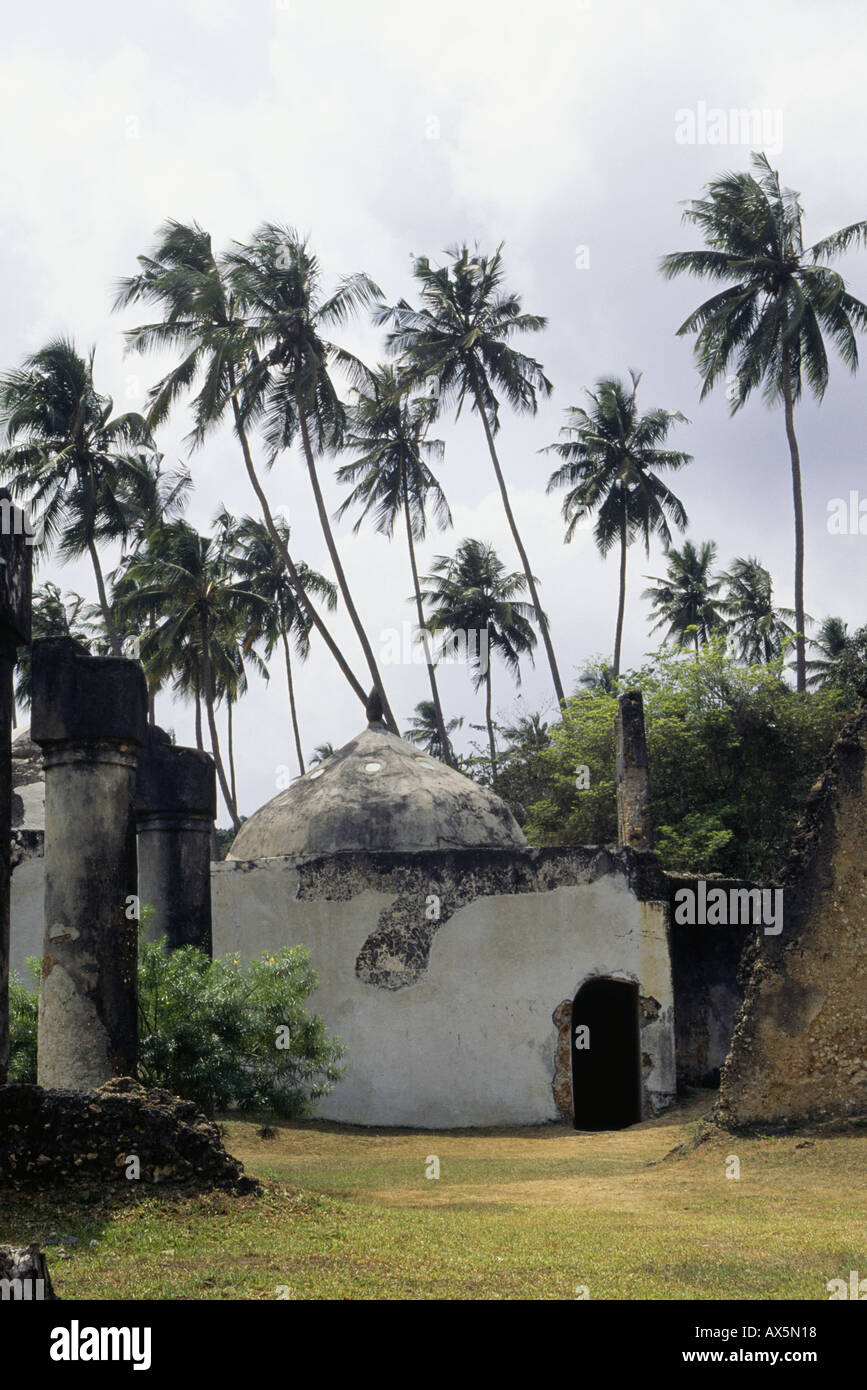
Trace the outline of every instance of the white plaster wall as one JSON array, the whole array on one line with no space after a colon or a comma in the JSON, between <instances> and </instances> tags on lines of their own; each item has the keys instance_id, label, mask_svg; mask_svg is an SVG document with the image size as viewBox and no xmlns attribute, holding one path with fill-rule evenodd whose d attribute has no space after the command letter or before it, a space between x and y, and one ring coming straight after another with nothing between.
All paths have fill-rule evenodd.
<instances>
[{"instance_id":1,"label":"white plaster wall","mask_svg":"<svg viewBox=\"0 0 867 1390\"><path fill-rule=\"evenodd\" d=\"M662 905L638 903L620 875L537 894L499 895L478 899L455 913L435 934L427 973L415 984L393 992L364 984L355 975L355 960L392 896L368 891L346 901L297 901L297 873L290 860L276 859L216 866L212 874L215 954L237 951L246 956L285 945L307 945L321 984L309 1004L348 1047L346 1076L316 1110L322 1117L362 1124L432 1127L538 1123L559 1118L552 1092L557 1037L552 1012L592 975L613 975L638 981L641 993L660 1002L660 1018L642 1030L642 1046L654 1063L645 1083L662 1105L675 1091L672 988Z\"/></svg>"},{"instance_id":2,"label":"white plaster wall","mask_svg":"<svg viewBox=\"0 0 867 1390\"><path fill-rule=\"evenodd\" d=\"M41 855L25 859L14 869L11 881L10 906L10 967L29 990L35 992L38 987L26 967L27 958L33 956L42 957L44 877L44 860Z\"/></svg>"},{"instance_id":3,"label":"white plaster wall","mask_svg":"<svg viewBox=\"0 0 867 1390\"><path fill-rule=\"evenodd\" d=\"M535 894L499 895L479 899L459 910L435 933L427 972L418 983L393 992L362 983L355 975L356 957L394 896L368 891L347 900L298 901L298 874L292 860L275 859L212 866L214 955L237 952L246 958L287 945L307 945L321 984L309 1004L348 1047L346 1076L316 1110L321 1117L355 1123L428 1127L538 1123L559 1118L552 1092L557 1037L551 1014L594 974L637 980L641 994L658 1000L660 1017L642 1028L642 1048L654 1063L644 1082L659 1107L675 1095L672 986L662 906L638 902L620 875ZM22 861L12 875L11 966L31 988L25 961L42 953L43 858Z\"/></svg>"}]
</instances>

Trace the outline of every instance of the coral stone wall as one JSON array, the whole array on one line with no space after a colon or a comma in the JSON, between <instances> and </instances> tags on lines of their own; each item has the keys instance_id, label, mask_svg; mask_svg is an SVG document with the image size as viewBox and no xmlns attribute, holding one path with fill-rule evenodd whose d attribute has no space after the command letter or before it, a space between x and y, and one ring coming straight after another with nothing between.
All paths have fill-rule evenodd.
<instances>
[{"instance_id":1,"label":"coral stone wall","mask_svg":"<svg viewBox=\"0 0 867 1390\"><path fill-rule=\"evenodd\" d=\"M823 1120L867 1112L867 703L847 724L808 800L806 811L795 833L784 876L784 927L779 937L764 937L752 950L743 1007L723 1074L718 1118L731 1126Z\"/></svg>"}]
</instances>

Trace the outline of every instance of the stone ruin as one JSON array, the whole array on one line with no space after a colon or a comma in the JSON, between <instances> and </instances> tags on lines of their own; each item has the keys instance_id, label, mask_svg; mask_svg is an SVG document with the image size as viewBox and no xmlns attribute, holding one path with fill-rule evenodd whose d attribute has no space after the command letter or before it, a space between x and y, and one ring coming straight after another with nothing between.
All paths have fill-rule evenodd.
<instances>
[{"instance_id":1,"label":"stone ruin","mask_svg":"<svg viewBox=\"0 0 867 1390\"><path fill-rule=\"evenodd\" d=\"M0 1181L115 1180L122 1153L144 1147L151 1181L239 1181L207 1122L187 1104L135 1084L138 902L150 901L172 948L189 943L212 950L211 889L226 922L246 924L250 945L315 941L325 963L321 1011L329 1025L362 1020L349 1042L358 1077L340 1093L357 1112L331 1115L361 1123L527 1123L574 1115L577 1057L571 1039L579 995L595 980L617 986L624 1016L635 1010L636 1094L629 1124L672 1103L677 1085L714 1081L726 1057L717 1119L731 1125L849 1115L867 1109L867 1046L862 1019L865 933L866 709L848 724L796 836L786 882L787 928L774 939L751 930L675 928L668 903L674 883L696 882L663 874L652 850L650 783L640 692L620 697L617 737L619 847L530 848L502 802L371 722L366 731L246 822L226 864L210 865L209 836L215 809L214 768L206 754L177 747L146 722L146 686L138 663L93 656L65 637L33 644L32 737L43 753L45 785L43 982L40 995L38 1087L0 1087ZM8 1041L11 684L15 649L29 638L29 556L22 536L3 535L0 619L0 1081L4 1080ZM478 1056L453 1053L457 1006L457 1035L478 1024ZM506 1115L520 1066L526 1071L524 1098ZM149 1113L160 1141L148 1149L139 1124ZM444 1048L438 1074L430 1073L431 1043ZM350 822L359 843L344 843Z\"/></svg>"},{"instance_id":2,"label":"stone ruin","mask_svg":"<svg viewBox=\"0 0 867 1390\"><path fill-rule=\"evenodd\" d=\"M93 657L70 638L33 643L32 736L42 751L45 785L43 966L39 1005L38 1086L6 1085L9 1038L8 990L12 824L11 732L12 682L16 648L30 639L30 557L25 531L14 527L0 537L0 1185L45 1187L125 1180L124 1160L135 1156L142 1181L228 1187L238 1192L258 1189L223 1149L217 1129L191 1104L134 1082L137 1059L137 964L139 901L143 891L154 907L172 948L191 943L211 953L210 835L216 808L213 760L196 750L176 748L161 730L147 727L146 686L140 664L123 658Z\"/></svg>"},{"instance_id":3,"label":"stone ruin","mask_svg":"<svg viewBox=\"0 0 867 1390\"><path fill-rule=\"evenodd\" d=\"M848 720L829 757L825 771L814 786L792 840L789 857L781 879L785 905L784 931L750 944L742 965L746 993L722 1076L716 1122L734 1128L765 1126L786 1127L867 1115L867 785L867 689L859 711Z\"/></svg>"}]
</instances>

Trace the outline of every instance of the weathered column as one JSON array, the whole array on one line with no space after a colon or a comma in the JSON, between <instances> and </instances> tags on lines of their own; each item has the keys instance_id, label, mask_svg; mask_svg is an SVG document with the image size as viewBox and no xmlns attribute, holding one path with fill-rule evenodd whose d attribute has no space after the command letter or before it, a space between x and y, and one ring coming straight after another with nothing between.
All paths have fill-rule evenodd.
<instances>
[{"instance_id":1,"label":"weathered column","mask_svg":"<svg viewBox=\"0 0 867 1390\"><path fill-rule=\"evenodd\" d=\"M167 734L159 728L149 728L146 746L139 760L136 795L138 839L138 891L140 902L154 908L153 936L167 935L170 950L191 943L211 955L212 941L210 865L210 834L216 812L216 779L213 758L201 751L172 745Z\"/></svg>"},{"instance_id":2,"label":"weathered column","mask_svg":"<svg viewBox=\"0 0 867 1390\"><path fill-rule=\"evenodd\" d=\"M43 747L45 772L45 881L43 970L39 1004L38 1082L48 1088L90 1089L115 1076L135 1074L137 1052L137 922L132 902L137 892L134 800L138 751L145 738L147 695L143 671L137 662L120 658L90 657L77 642L64 638L33 643L32 738Z\"/></svg>"},{"instance_id":3,"label":"weathered column","mask_svg":"<svg viewBox=\"0 0 867 1390\"><path fill-rule=\"evenodd\" d=\"M0 488L0 512L3 518L0 533L0 1085L6 1082L9 1051L8 997L10 929L10 856L12 789L11 754L11 724L13 693L13 676L17 647L30 641L31 579L31 536L25 532L23 513L13 505L8 491Z\"/></svg>"},{"instance_id":4,"label":"weathered column","mask_svg":"<svg viewBox=\"0 0 867 1390\"><path fill-rule=\"evenodd\" d=\"M638 689L623 694L619 699L616 726L616 762L617 786L618 843L639 850L650 850L653 846L650 788L642 694Z\"/></svg>"}]
</instances>

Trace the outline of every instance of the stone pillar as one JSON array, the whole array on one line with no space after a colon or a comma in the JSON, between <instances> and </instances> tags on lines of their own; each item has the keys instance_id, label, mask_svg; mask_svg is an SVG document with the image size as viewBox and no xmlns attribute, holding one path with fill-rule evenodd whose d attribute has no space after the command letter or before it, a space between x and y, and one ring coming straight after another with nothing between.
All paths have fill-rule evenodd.
<instances>
[{"instance_id":1,"label":"stone pillar","mask_svg":"<svg viewBox=\"0 0 867 1390\"><path fill-rule=\"evenodd\" d=\"M31 535L25 531L23 512L13 505L8 491L0 488L0 512L3 518L0 533L0 1085L6 1082L9 1050L8 986L9 981L12 775L11 764L11 725L14 668L18 645L30 642L31 580Z\"/></svg>"},{"instance_id":2,"label":"stone pillar","mask_svg":"<svg viewBox=\"0 0 867 1390\"><path fill-rule=\"evenodd\" d=\"M72 639L62 638L33 643L32 737L43 748L45 772L45 880L43 970L39 1004L38 1082L46 1088L91 1089L118 1075L134 1075L137 1055L137 922L132 902L137 893L134 801L138 752L145 738L147 695L142 667L135 661L110 657L92 657Z\"/></svg>"},{"instance_id":3,"label":"stone pillar","mask_svg":"<svg viewBox=\"0 0 867 1390\"><path fill-rule=\"evenodd\" d=\"M190 943L212 955L210 863L210 835L216 812L216 779L213 758L201 751L172 745L167 734L157 728L149 728L146 746L139 761L136 794L138 841L138 891L140 902L155 908L152 936L166 934L170 950Z\"/></svg>"},{"instance_id":4,"label":"stone pillar","mask_svg":"<svg viewBox=\"0 0 867 1390\"><path fill-rule=\"evenodd\" d=\"M651 850L653 845L650 788L642 694L639 690L632 690L619 697L616 725L616 751L618 843L639 850Z\"/></svg>"}]
</instances>

